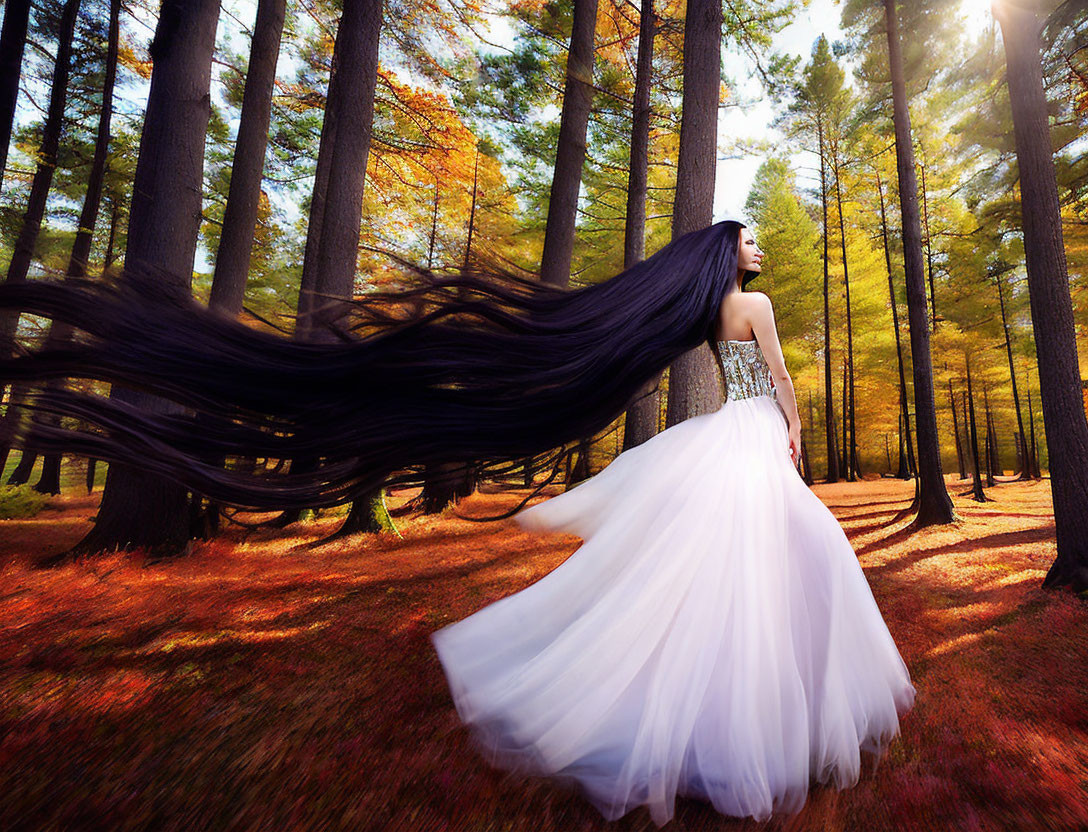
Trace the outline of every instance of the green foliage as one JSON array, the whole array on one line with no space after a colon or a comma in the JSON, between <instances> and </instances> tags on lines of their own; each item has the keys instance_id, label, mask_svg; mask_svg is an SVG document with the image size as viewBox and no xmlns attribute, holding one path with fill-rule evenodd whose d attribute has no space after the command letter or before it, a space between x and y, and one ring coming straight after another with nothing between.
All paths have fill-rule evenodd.
<instances>
[{"instance_id":1,"label":"green foliage","mask_svg":"<svg viewBox=\"0 0 1088 832\"><path fill-rule=\"evenodd\" d=\"M0 485L0 520L24 518L35 516L43 507L48 500L48 496L34 491L30 485L23 484L19 485Z\"/></svg>"}]
</instances>

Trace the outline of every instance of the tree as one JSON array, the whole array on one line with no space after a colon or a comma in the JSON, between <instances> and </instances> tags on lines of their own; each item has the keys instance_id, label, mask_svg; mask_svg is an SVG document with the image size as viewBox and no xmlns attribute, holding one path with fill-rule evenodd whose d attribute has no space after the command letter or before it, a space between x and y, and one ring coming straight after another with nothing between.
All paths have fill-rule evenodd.
<instances>
[{"instance_id":1,"label":"tree","mask_svg":"<svg viewBox=\"0 0 1088 832\"><path fill-rule=\"evenodd\" d=\"M817 156L820 176L820 198L823 257L823 327L824 347L823 352L825 413L825 434L827 465L826 482L837 482L840 476L839 456L837 452L831 362L830 261L829 250L830 228L828 216L831 132L841 123L844 73L834 60L826 37L820 36L814 44L810 63L805 67L802 79L793 86L791 103L782 120L791 135L802 140L804 146ZM844 417L848 405L844 402Z\"/></svg>"},{"instance_id":2,"label":"tree","mask_svg":"<svg viewBox=\"0 0 1088 832\"><path fill-rule=\"evenodd\" d=\"M555 286L566 286L569 281L579 192L586 149L586 132L593 95L594 40L597 12L597 0L574 0L572 27L560 126L541 262L541 282Z\"/></svg>"},{"instance_id":3,"label":"tree","mask_svg":"<svg viewBox=\"0 0 1088 832\"><path fill-rule=\"evenodd\" d=\"M346 0L337 32L329 103L325 118L333 120L326 147L324 130L321 154L329 155L324 196L320 206L319 239L314 257L315 270L312 339L334 339L343 309L337 299L350 299L354 291L363 194L372 132L378 61L378 49L383 13L383 0ZM389 522L379 490L356 499L338 535L376 530ZM318 168L323 166L319 155Z\"/></svg>"},{"instance_id":4,"label":"tree","mask_svg":"<svg viewBox=\"0 0 1088 832\"><path fill-rule=\"evenodd\" d=\"M655 32L655 19L653 0L642 0L631 133L626 211L624 229L624 269L630 268L645 257L646 209L650 122L650 94L653 72L653 44ZM643 388L637 401L628 408L625 415L623 450L634 448L657 433L659 420L659 379L653 379Z\"/></svg>"},{"instance_id":5,"label":"tree","mask_svg":"<svg viewBox=\"0 0 1088 832\"><path fill-rule=\"evenodd\" d=\"M6 276L6 282L12 283L26 280L36 241L43 219L48 195L57 164L57 156L65 109L73 39L80 0L65 0L58 23L58 43L46 120L43 126L41 144L38 151L38 161L27 206ZM8 311L0 315L0 344L7 345L14 336L19 316Z\"/></svg>"},{"instance_id":6,"label":"tree","mask_svg":"<svg viewBox=\"0 0 1088 832\"><path fill-rule=\"evenodd\" d=\"M933 383L932 360L930 351L921 245L921 235L913 152L895 0L884 0L888 53L892 87L898 179L903 229L903 241L911 347L913 365L919 475L915 501L918 511L912 525L918 527L951 522L954 518L953 506L944 483L938 438Z\"/></svg>"},{"instance_id":7,"label":"tree","mask_svg":"<svg viewBox=\"0 0 1088 832\"><path fill-rule=\"evenodd\" d=\"M287 0L259 0L253 34L228 195L216 260L209 305L233 316L241 312L250 264L267 144L273 90Z\"/></svg>"},{"instance_id":8,"label":"tree","mask_svg":"<svg viewBox=\"0 0 1088 832\"><path fill-rule=\"evenodd\" d=\"M220 6L219 0L164 0L150 49L153 69L132 194L125 262L125 270L156 271L168 291L189 294L200 221L205 137L209 118L211 66ZM119 464L111 464L94 528L71 550L75 552L142 546L168 555L181 551L190 536L188 494L184 486L155 475ZM155 414L177 412L173 405L142 392L115 386L110 398Z\"/></svg>"},{"instance_id":9,"label":"tree","mask_svg":"<svg viewBox=\"0 0 1088 832\"><path fill-rule=\"evenodd\" d=\"M30 7L30 0L8 0L4 5L3 23L0 32L0 187L2 182L12 130L21 74L22 59L26 41Z\"/></svg>"},{"instance_id":10,"label":"tree","mask_svg":"<svg viewBox=\"0 0 1088 832\"><path fill-rule=\"evenodd\" d=\"M66 277L79 279L87 276L93 236L98 217L106 171L113 106L113 90L115 85L119 44L119 24L121 0L110 0L110 12L101 109L96 133L95 148L83 203L66 273ZM41 476L34 488L41 493L60 494L61 454L53 452L45 455ZM71 339L71 326L54 320L50 327L47 343L52 346L63 345Z\"/></svg>"},{"instance_id":11,"label":"tree","mask_svg":"<svg viewBox=\"0 0 1088 832\"><path fill-rule=\"evenodd\" d=\"M58 19L57 51L53 69L49 102L37 156L38 162L32 182L29 196L5 279L9 284L26 281L45 212L48 195L53 181L67 98L73 39L80 0L66 0ZM0 349L7 355L13 346L20 316L17 311L0 311ZM25 399L29 391L22 385L12 385L10 400L4 419L10 427L17 425L21 417L17 403ZM0 448L0 471L4 469L10 450L6 440ZM29 466L22 466L25 470L16 472L15 480L25 482L30 476ZM34 463L34 451L25 448L21 462ZM13 12L18 19L19 11L17 7ZM6 18L3 32L7 32ZM16 18L12 26L19 26ZM4 391L0 384L0 398Z\"/></svg>"},{"instance_id":12,"label":"tree","mask_svg":"<svg viewBox=\"0 0 1088 832\"><path fill-rule=\"evenodd\" d=\"M1039 387L1048 449L1061 449L1050 456L1051 479L1058 555L1044 579L1043 587L1071 586L1077 593L1088 589L1088 428L1082 396L1061 219L1040 54L1040 22L1037 3L1016 3L1000 0L993 5L1004 42L1020 184L1024 244L1034 336L1039 363Z\"/></svg>"},{"instance_id":13,"label":"tree","mask_svg":"<svg viewBox=\"0 0 1088 832\"><path fill-rule=\"evenodd\" d=\"M722 41L722 8L718 0L688 0L684 32L683 75L684 79L683 106L672 229L673 239L712 223L716 164L718 103L720 98L720 57ZM670 366L666 428L718 406L721 398L719 376L713 362L717 360L704 344L677 358Z\"/></svg>"}]
</instances>

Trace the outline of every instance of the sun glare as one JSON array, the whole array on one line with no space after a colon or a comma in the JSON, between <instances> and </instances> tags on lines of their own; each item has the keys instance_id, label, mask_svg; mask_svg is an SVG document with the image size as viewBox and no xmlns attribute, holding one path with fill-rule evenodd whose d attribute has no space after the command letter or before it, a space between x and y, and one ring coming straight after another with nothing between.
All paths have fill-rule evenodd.
<instances>
[{"instance_id":1,"label":"sun glare","mask_svg":"<svg viewBox=\"0 0 1088 832\"><path fill-rule=\"evenodd\" d=\"M971 35L976 36L987 29L994 21L992 10L993 0L960 0L960 14L966 29Z\"/></svg>"}]
</instances>

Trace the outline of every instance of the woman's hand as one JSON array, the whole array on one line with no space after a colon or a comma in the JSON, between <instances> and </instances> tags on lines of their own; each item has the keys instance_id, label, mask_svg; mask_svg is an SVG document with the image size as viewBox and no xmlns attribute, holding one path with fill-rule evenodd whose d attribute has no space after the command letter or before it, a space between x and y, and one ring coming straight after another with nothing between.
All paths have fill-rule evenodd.
<instances>
[{"instance_id":1,"label":"woman's hand","mask_svg":"<svg viewBox=\"0 0 1088 832\"><path fill-rule=\"evenodd\" d=\"M801 449L800 426L799 422L789 426L789 450L793 464L796 466L799 464Z\"/></svg>"}]
</instances>

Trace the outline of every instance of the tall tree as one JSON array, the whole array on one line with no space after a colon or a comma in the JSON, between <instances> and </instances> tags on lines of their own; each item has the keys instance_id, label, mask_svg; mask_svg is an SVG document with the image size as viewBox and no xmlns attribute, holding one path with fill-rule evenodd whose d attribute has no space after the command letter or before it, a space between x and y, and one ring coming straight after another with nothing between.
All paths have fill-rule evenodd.
<instances>
[{"instance_id":1,"label":"tall tree","mask_svg":"<svg viewBox=\"0 0 1088 832\"><path fill-rule=\"evenodd\" d=\"M572 30L567 61L566 81L541 263L541 282L555 286L568 286L576 223L578 198L586 149L586 133L593 96L594 38L596 28L597 0L573 0Z\"/></svg>"},{"instance_id":2,"label":"tall tree","mask_svg":"<svg viewBox=\"0 0 1088 832\"><path fill-rule=\"evenodd\" d=\"M241 312L250 265L267 145L273 91L285 16L286 0L259 0L254 26L228 194L209 301L209 305L233 317Z\"/></svg>"},{"instance_id":3,"label":"tall tree","mask_svg":"<svg viewBox=\"0 0 1088 832\"><path fill-rule=\"evenodd\" d=\"M65 0L57 22L57 50L54 62L49 101L37 155L38 163L33 177L29 196L5 279L9 284L26 280L45 212L49 192L53 182L67 98L73 41L80 0ZM13 347L20 315L17 311L5 310L0 313L0 349L6 353ZM24 401L30 391L23 385L13 385L4 419L8 426L6 433L13 435L17 424L23 415L14 403ZM24 449L20 466L13 474L10 482L25 482L29 479L36 456L32 449ZM7 440L0 445L0 472L4 467L11 449ZM17 30L19 23L17 18L12 24ZM19 9L14 8L14 13L18 19ZM8 29L5 16L4 33ZM4 385L0 385L1 399Z\"/></svg>"},{"instance_id":4,"label":"tall tree","mask_svg":"<svg viewBox=\"0 0 1088 832\"><path fill-rule=\"evenodd\" d=\"M966 382L967 386L964 392L969 421L971 453L972 459L972 473L973 477L971 494L972 498L979 502L984 502L989 500L983 489L981 481L981 467L980 463L972 379L970 349L965 350Z\"/></svg>"},{"instance_id":5,"label":"tall tree","mask_svg":"<svg viewBox=\"0 0 1088 832\"><path fill-rule=\"evenodd\" d=\"M826 482L838 482L841 467L837 448L834 406L831 339L830 229L829 216L830 187L828 178L831 162L832 133L842 111L844 73L835 61L826 37L821 35L813 45L811 61L804 69L802 78L792 89L793 99L783 119L792 135L802 139L803 145L817 156L820 176L820 198L823 256L823 321L824 409L827 464ZM848 404L844 401L844 415Z\"/></svg>"},{"instance_id":6,"label":"tall tree","mask_svg":"<svg viewBox=\"0 0 1088 832\"><path fill-rule=\"evenodd\" d=\"M330 155L319 222L320 234L314 259L316 271L312 315L314 327L310 334L313 339L334 339L343 309L341 299L351 299L354 290L367 163L371 144L378 63L378 50L383 14L383 0L345 0L334 47L333 67L326 120L332 119L327 148L324 127L322 154ZM375 530L388 522L381 491L357 497L339 534Z\"/></svg>"},{"instance_id":7,"label":"tall tree","mask_svg":"<svg viewBox=\"0 0 1088 832\"><path fill-rule=\"evenodd\" d=\"M1022 463L1017 479L1022 480L1030 479L1031 473L1026 463L1028 457L1021 404L1012 349L1012 343L1004 290L1005 274L1011 270L1004 262L991 263L990 275L996 285L999 301L1003 339L1008 362L1013 400L1017 423L1017 447Z\"/></svg>"},{"instance_id":8,"label":"tall tree","mask_svg":"<svg viewBox=\"0 0 1088 832\"><path fill-rule=\"evenodd\" d=\"M0 31L0 187L2 182L12 130L21 74L22 60L26 41L31 0L6 0L3 11L3 22Z\"/></svg>"},{"instance_id":9,"label":"tall tree","mask_svg":"<svg viewBox=\"0 0 1088 832\"><path fill-rule=\"evenodd\" d=\"M97 128L94 153L77 229L66 272L67 277L79 279L87 276L93 236L99 213L108 157L119 44L119 32L121 0L110 0L110 11L101 106ZM57 453L47 453L44 459L41 476L35 487L37 491L50 494L60 494L60 477L61 455ZM71 327L63 322L55 321L51 324L47 341L51 345L65 344L71 337Z\"/></svg>"},{"instance_id":10,"label":"tall tree","mask_svg":"<svg viewBox=\"0 0 1088 832\"><path fill-rule=\"evenodd\" d=\"M899 461L897 477L901 479L907 479L913 476L915 471L912 433L910 428L909 405L905 380L905 372L897 296L892 276L892 267L884 184L877 170L876 181L879 200L882 246L888 278L889 299L896 345L896 352L899 386L899 405L901 429L899 433ZM904 456L904 441L906 445L906 456Z\"/></svg>"},{"instance_id":11,"label":"tall tree","mask_svg":"<svg viewBox=\"0 0 1088 832\"><path fill-rule=\"evenodd\" d=\"M80 0L65 0L58 23L58 42L46 119L43 126L41 143L38 152L38 162L33 179L29 198L7 273L6 282L12 283L26 280L34 250L45 212L47 199L57 164L57 156L67 97L72 47L76 21ZM9 344L17 328L18 314L7 311L0 315L0 344Z\"/></svg>"},{"instance_id":12,"label":"tall tree","mask_svg":"<svg viewBox=\"0 0 1088 832\"><path fill-rule=\"evenodd\" d=\"M204 148L210 109L211 66L220 6L219 0L163 0L150 50L153 69L132 193L125 262L126 269L155 270L173 292L189 294L201 215ZM119 464L110 465L95 525L72 551L94 551L142 546L168 553L180 552L190 536L187 489L173 481ZM165 401L142 392L115 386L111 392L112 399L155 413L172 413L177 409Z\"/></svg>"},{"instance_id":13,"label":"tall tree","mask_svg":"<svg viewBox=\"0 0 1088 832\"><path fill-rule=\"evenodd\" d=\"M656 25L653 0L642 0L630 144L629 169L624 235L624 269L630 268L644 258L650 121L650 95L653 71L653 47ZM659 421L659 377L647 383L636 402L629 407L625 415L623 449L627 450L640 444L657 433Z\"/></svg>"},{"instance_id":14,"label":"tall tree","mask_svg":"<svg viewBox=\"0 0 1088 832\"><path fill-rule=\"evenodd\" d=\"M1050 454L1051 484L1056 525L1057 557L1043 581L1043 587L1071 586L1077 593L1088 589L1088 428L1082 395L1064 243L1040 53L1041 24L1037 2L1000 0L992 6L1002 31L1019 172L1024 243L1034 337L1039 364L1039 380L1047 447L1061 452Z\"/></svg>"},{"instance_id":15,"label":"tall tree","mask_svg":"<svg viewBox=\"0 0 1088 832\"><path fill-rule=\"evenodd\" d=\"M843 148L844 136L842 116L849 105L848 92L844 89L832 114L840 117L829 125L830 131L829 141L830 157L835 186L836 211L838 220L845 293L846 327L847 333L847 353L846 364L848 368L849 384L844 396L844 461L845 475L848 481L856 481L858 473L855 403L854 331L851 308L849 266L842 188L842 177L844 170ZM845 430L849 425L849 437Z\"/></svg>"},{"instance_id":16,"label":"tall tree","mask_svg":"<svg viewBox=\"0 0 1088 832\"><path fill-rule=\"evenodd\" d=\"M719 98L723 15L719 0L687 0L684 30L682 115L672 227L673 239L711 224L713 219L713 201L716 176L717 122ZM719 377L714 363L716 358L704 344L681 356L670 365L667 403L666 428L719 406L721 397Z\"/></svg>"},{"instance_id":17,"label":"tall tree","mask_svg":"<svg viewBox=\"0 0 1088 832\"><path fill-rule=\"evenodd\" d=\"M893 107L908 309L914 380L915 410L919 475L915 500L918 512L912 525L918 527L951 522L954 517L953 505L944 483L938 438L922 257L920 222L911 133L895 0L884 0L885 21L893 96Z\"/></svg>"}]
</instances>

